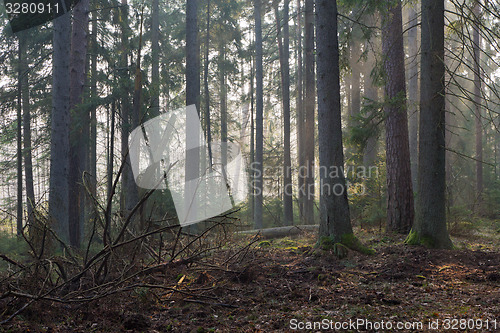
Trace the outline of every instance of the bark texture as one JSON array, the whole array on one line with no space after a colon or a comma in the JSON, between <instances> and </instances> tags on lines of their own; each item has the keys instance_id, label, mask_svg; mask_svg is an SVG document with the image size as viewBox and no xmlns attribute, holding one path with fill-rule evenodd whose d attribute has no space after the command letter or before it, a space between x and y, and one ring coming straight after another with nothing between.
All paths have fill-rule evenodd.
<instances>
[{"instance_id":1,"label":"bark texture","mask_svg":"<svg viewBox=\"0 0 500 333\"><path fill-rule=\"evenodd\" d=\"M88 23L88 16L89 0L80 0L73 10L73 19L71 43L70 70L70 120L71 124L70 133L70 158L69 181L69 209L70 219L69 223L70 241L71 246L79 247L83 236L84 208L84 199L85 193L83 185L83 173L86 169L87 160L86 156L89 139L89 128L90 122L88 110L80 105L82 104L86 75L86 71Z\"/></svg>"},{"instance_id":2,"label":"bark texture","mask_svg":"<svg viewBox=\"0 0 500 333\"><path fill-rule=\"evenodd\" d=\"M65 14L53 20L54 28L53 55L53 81L51 127L51 147L49 193L49 215L55 225L55 229L60 239L65 242L69 242L69 228L68 224L69 216L68 186L69 152L69 124L70 77L69 73L70 37L71 27L70 14Z\"/></svg>"},{"instance_id":3,"label":"bark texture","mask_svg":"<svg viewBox=\"0 0 500 333\"><path fill-rule=\"evenodd\" d=\"M339 169L344 166L344 160L342 140L340 90L339 54L337 32L337 12L336 1L321 0L316 3L317 27L317 66L318 78L317 82L318 100L318 128L320 171L320 227L319 232L320 236L329 236L336 242L341 242L345 235L352 234L346 184L343 173L339 172L335 178L323 170L334 167Z\"/></svg>"},{"instance_id":4,"label":"bark texture","mask_svg":"<svg viewBox=\"0 0 500 333\"><path fill-rule=\"evenodd\" d=\"M408 51L409 55L408 72L408 106L409 128L409 135L410 157L413 189L415 189L417 185L418 139L418 101L418 66L419 62L418 37L418 25L416 5L410 5L408 10L409 16L409 22L410 28L408 31Z\"/></svg>"},{"instance_id":5,"label":"bark texture","mask_svg":"<svg viewBox=\"0 0 500 333\"><path fill-rule=\"evenodd\" d=\"M415 223L407 239L408 244L423 244L430 247L439 248L451 248L452 244L446 226L445 195L446 188L445 165L445 86L444 82L445 70L443 61L444 55L444 0L422 0L421 50L421 66L419 140L419 153L416 212Z\"/></svg>"},{"instance_id":6,"label":"bark texture","mask_svg":"<svg viewBox=\"0 0 500 333\"><path fill-rule=\"evenodd\" d=\"M412 227L414 216L414 202L411 176L406 105L406 92L403 39L402 28L402 17L401 2L394 6L389 8L382 31L382 44L385 61L384 65L386 76L385 91L387 103L384 109L386 115L385 119L386 133L386 157L387 179L387 232L407 233Z\"/></svg>"},{"instance_id":7,"label":"bark texture","mask_svg":"<svg viewBox=\"0 0 500 333\"><path fill-rule=\"evenodd\" d=\"M255 35L256 52L255 57L256 93L256 101L255 136L255 159L253 171L254 173L254 180L252 185L255 191L254 202L254 224L256 229L262 229L263 225L263 141L263 62L262 39L262 26L261 9L262 5L261 0L254 0Z\"/></svg>"},{"instance_id":8,"label":"bark texture","mask_svg":"<svg viewBox=\"0 0 500 333\"><path fill-rule=\"evenodd\" d=\"M314 202L315 194L314 171L315 149L314 140L315 118L315 75L314 68L315 64L314 55L314 0L306 0L305 3L305 102L304 106L305 110L304 125L305 145L304 149L305 161L305 172L300 174L306 174L304 181L305 196L304 201L304 216L306 224L314 224Z\"/></svg>"},{"instance_id":9,"label":"bark texture","mask_svg":"<svg viewBox=\"0 0 500 333\"><path fill-rule=\"evenodd\" d=\"M290 75L289 60L290 56L289 49L289 28L288 24L289 16L289 0L285 0L284 6L283 29L283 40L281 34L281 24L277 3L275 7L275 14L277 26L277 35L280 59L281 79L283 114L283 122L284 154L283 177L283 198L284 220L285 225L293 225L292 179L291 170L290 141Z\"/></svg>"}]
</instances>

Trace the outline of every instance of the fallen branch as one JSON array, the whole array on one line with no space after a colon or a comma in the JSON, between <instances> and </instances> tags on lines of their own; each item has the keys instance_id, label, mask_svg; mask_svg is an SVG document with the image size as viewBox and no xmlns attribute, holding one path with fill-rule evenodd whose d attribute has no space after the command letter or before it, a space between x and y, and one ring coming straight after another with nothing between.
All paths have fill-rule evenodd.
<instances>
[{"instance_id":1,"label":"fallen branch","mask_svg":"<svg viewBox=\"0 0 500 333\"><path fill-rule=\"evenodd\" d=\"M279 238L301 234L305 232L317 232L319 225L302 225L298 226L290 226L271 228L265 229L261 229L242 231L238 232L238 234L247 235L259 235L266 239Z\"/></svg>"}]
</instances>

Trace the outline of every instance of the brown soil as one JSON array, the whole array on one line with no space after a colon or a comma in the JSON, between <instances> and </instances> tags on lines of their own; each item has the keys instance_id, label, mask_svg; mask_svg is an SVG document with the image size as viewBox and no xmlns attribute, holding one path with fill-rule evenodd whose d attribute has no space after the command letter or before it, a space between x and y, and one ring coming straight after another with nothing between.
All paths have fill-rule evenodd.
<instances>
[{"instance_id":1,"label":"brown soil","mask_svg":"<svg viewBox=\"0 0 500 333\"><path fill-rule=\"evenodd\" d=\"M447 319L457 319L457 329L460 325L460 319L475 320L474 325L462 330L472 332L478 331L491 332L500 330L500 256L498 252L473 250L429 250L421 247L398 245L379 246L376 256L369 256L350 252L347 258L339 260L331 252L314 250L309 246L282 248L257 248L249 252L239 264L215 269L211 268L207 263L173 268L148 277L144 283L173 287L183 292L174 292L157 288L140 288L84 304L63 304L46 301L36 302L12 321L0 328L7 332L164 332L172 331L187 332L283 332L292 331L291 320L296 319L297 323L331 321L332 325L363 319L374 323L421 322L423 327L396 331L431 332L445 331L443 325L437 330L428 329L429 321L444 325ZM392 331L387 329L365 326L349 327L345 331ZM0 313L26 302L22 299L8 304L0 300Z\"/></svg>"}]
</instances>

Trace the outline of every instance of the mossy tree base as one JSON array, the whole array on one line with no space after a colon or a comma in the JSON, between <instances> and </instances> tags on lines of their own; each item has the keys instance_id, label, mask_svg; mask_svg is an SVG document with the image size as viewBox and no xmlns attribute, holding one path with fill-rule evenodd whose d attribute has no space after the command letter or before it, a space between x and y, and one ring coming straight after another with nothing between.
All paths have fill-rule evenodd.
<instances>
[{"instance_id":1,"label":"mossy tree base","mask_svg":"<svg viewBox=\"0 0 500 333\"><path fill-rule=\"evenodd\" d=\"M448 238L442 240L437 237L433 237L425 235L422 235L413 229L412 229L403 243L410 245L421 245L430 248L437 249L435 248L448 249L453 249L453 245Z\"/></svg>"},{"instance_id":2,"label":"mossy tree base","mask_svg":"<svg viewBox=\"0 0 500 333\"><path fill-rule=\"evenodd\" d=\"M336 243L331 236L322 236L318 242L317 246L326 251L333 250L334 254L341 259L346 257L349 249L368 255L372 255L376 253L374 249L364 246L352 233L350 234L345 234L341 236L341 241Z\"/></svg>"}]
</instances>

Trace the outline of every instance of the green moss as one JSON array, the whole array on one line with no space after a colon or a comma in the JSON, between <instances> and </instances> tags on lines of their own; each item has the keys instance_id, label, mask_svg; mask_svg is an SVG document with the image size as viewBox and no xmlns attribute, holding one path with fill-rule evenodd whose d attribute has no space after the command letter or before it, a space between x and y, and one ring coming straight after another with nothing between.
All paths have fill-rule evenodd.
<instances>
[{"instance_id":1,"label":"green moss","mask_svg":"<svg viewBox=\"0 0 500 333\"><path fill-rule=\"evenodd\" d=\"M342 258L346 258L349 249L365 254L370 255L377 253L374 249L364 246L352 233L342 235L340 242L335 242L333 238L329 236L322 236L316 245L316 248L326 251L334 250L333 251L337 257Z\"/></svg>"},{"instance_id":2,"label":"green moss","mask_svg":"<svg viewBox=\"0 0 500 333\"><path fill-rule=\"evenodd\" d=\"M266 247L270 247L271 245L272 244L268 241L261 241L258 246L262 248Z\"/></svg>"},{"instance_id":3,"label":"green moss","mask_svg":"<svg viewBox=\"0 0 500 333\"><path fill-rule=\"evenodd\" d=\"M450 246L449 246L441 244L437 244L435 239L433 237L419 234L418 232L412 229L409 233L404 242L405 244L412 245L421 245L428 248L435 248L439 247L450 248L455 248L452 243Z\"/></svg>"},{"instance_id":4,"label":"green moss","mask_svg":"<svg viewBox=\"0 0 500 333\"><path fill-rule=\"evenodd\" d=\"M331 237L327 236L322 236L319 241L317 245L317 247L321 248L323 250L328 251L333 249L335 244L335 243Z\"/></svg>"},{"instance_id":5,"label":"green moss","mask_svg":"<svg viewBox=\"0 0 500 333\"><path fill-rule=\"evenodd\" d=\"M334 246L333 250L336 256L340 259L347 257L348 252L348 248L344 245L340 243L335 243Z\"/></svg>"},{"instance_id":6,"label":"green moss","mask_svg":"<svg viewBox=\"0 0 500 333\"><path fill-rule=\"evenodd\" d=\"M433 248L434 246L434 241L431 237L425 236L420 235L419 233L412 229L409 233L404 243L410 245L422 245L429 248Z\"/></svg>"},{"instance_id":7,"label":"green moss","mask_svg":"<svg viewBox=\"0 0 500 333\"><path fill-rule=\"evenodd\" d=\"M365 246L359 241L360 240L353 235L355 234L349 233L351 234L346 234L342 235L341 239L341 243L350 249L364 254L371 255L375 254L377 252L373 249Z\"/></svg>"}]
</instances>

